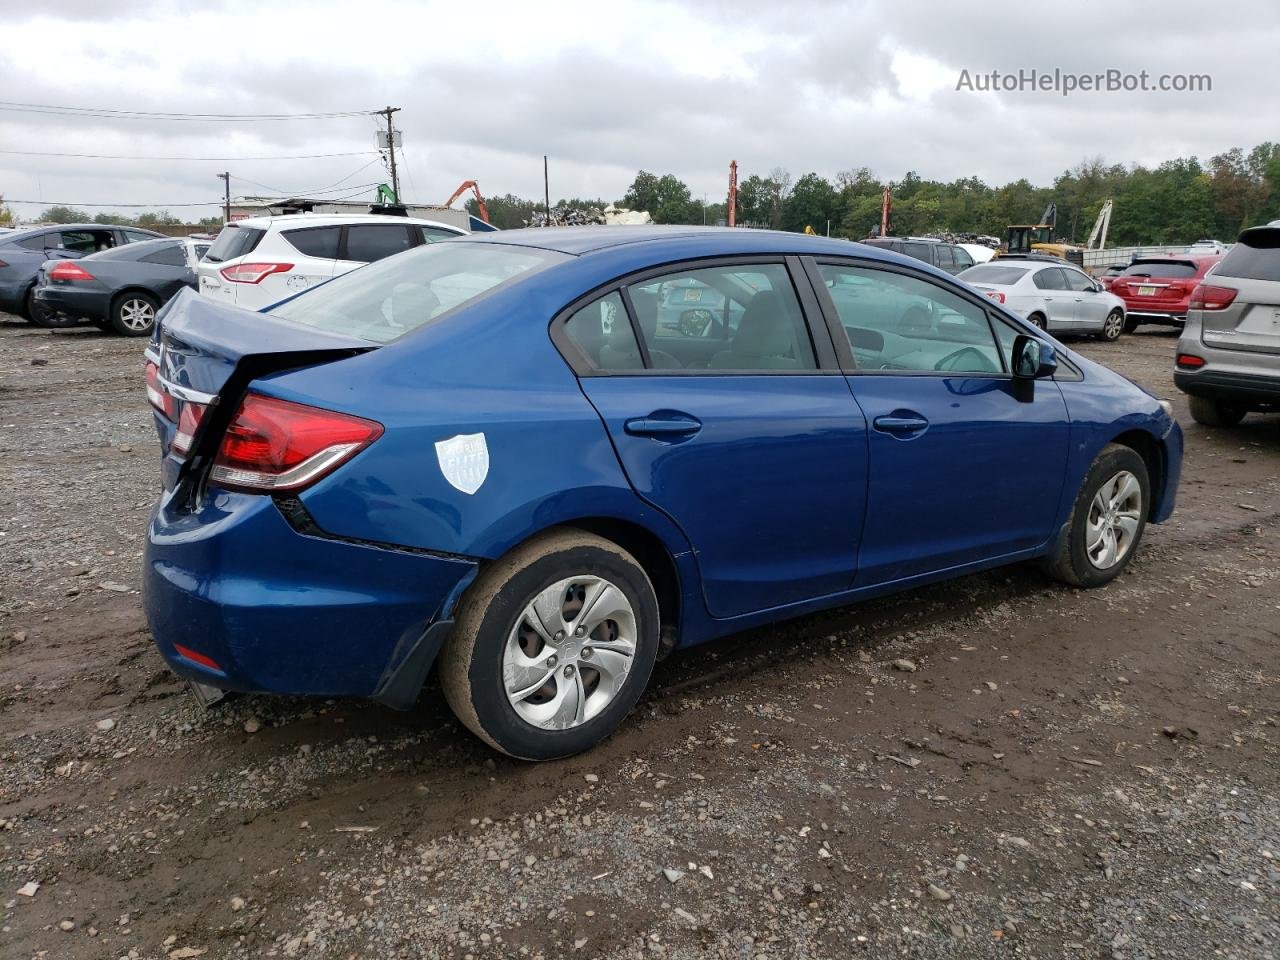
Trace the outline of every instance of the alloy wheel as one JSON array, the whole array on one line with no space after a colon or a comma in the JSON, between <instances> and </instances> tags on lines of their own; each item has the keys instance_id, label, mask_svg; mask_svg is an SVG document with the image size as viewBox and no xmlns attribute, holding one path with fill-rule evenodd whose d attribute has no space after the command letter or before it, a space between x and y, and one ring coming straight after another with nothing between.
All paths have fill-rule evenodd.
<instances>
[{"instance_id":1,"label":"alloy wheel","mask_svg":"<svg viewBox=\"0 0 1280 960\"><path fill-rule=\"evenodd\" d=\"M1101 485L1091 502L1085 530L1085 551L1091 564L1099 570L1110 569L1123 560L1132 548L1141 525L1142 489L1138 479L1127 470L1122 470Z\"/></svg>"},{"instance_id":2,"label":"alloy wheel","mask_svg":"<svg viewBox=\"0 0 1280 960\"><path fill-rule=\"evenodd\" d=\"M576 727L599 715L621 691L636 656L637 626L633 607L620 587L598 576L586 575L563 579L542 590L528 603L508 636L503 655L503 685L510 705L525 722L542 729L561 730Z\"/></svg>"},{"instance_id":3,"label":"alloy wheel","mask_svg":"<svg viewBox=\"0 0 1280 960\"><path fill-rule=\"evenodd\" d=\"M155 309L150 302L140 298L132 298L122 302L119 313L121 323L130 330L141 332L150 329L155 320Z\"/></svg>"},{"instance_id":4,"label":"alloy wheel","mask_svg":"<svg viewBox=\"0 0 1280 960\"><path fill-rule=\"evenodd\" d=\"M1123 331L1124 321L1122 315L1118 312L1111 312L1104 322L1103 335L1106 340L1111 341L1117 340Z\"/></svg>"}]
</instances>

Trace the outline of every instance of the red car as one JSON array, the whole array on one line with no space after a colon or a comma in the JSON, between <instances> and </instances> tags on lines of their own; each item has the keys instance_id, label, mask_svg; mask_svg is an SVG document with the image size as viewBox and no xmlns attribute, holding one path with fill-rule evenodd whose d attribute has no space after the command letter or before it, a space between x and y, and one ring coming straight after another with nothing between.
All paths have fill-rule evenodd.
<instances>
[{"instance_id":1,"label":"red car","mask_svg":"<svg viewBox=\"0 0 1280 960\"><path fill-rule=\"evenodd\" d=\"M1185 321L1192 292L1210 269L1222 259L1222 255L1165 255L1138 258L1110 283L1110 292L1125 301L1126 311L1125 332L1131 332L1145 322L1181 326Z\"/></svg>"}]
</instances>

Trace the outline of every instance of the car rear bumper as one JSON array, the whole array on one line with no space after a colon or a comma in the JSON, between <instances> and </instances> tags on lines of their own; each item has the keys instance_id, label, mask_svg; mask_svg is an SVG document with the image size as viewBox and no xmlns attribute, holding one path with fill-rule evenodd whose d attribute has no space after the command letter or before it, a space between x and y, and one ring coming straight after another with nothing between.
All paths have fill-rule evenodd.
<instances>
[{"instance_id":1,"label":"car rear bumper","mask_svg":"<svg viewBox=\"0 0 1280 960\"><path fill-rule=\"evenodd\" d=\"M1126 306L1126 315L1127 319L1148 323L1158 323L1170 325L1181 325L1186 323L1186 312L1185 308L1180 312L1154 310L1131 307Z\"/></svg>"},{"instance_id":2,"label":"car rear bumper","mask_svg":"<svg viewBox=\"0 0 1280 960\"><path fill-rule=\"evenodd\" d=\"M195 513L176 508L167 493L152 514L144 557L144 606L155 643L170 666L182 676L223 689L284 694L374 697L404 708L411 704L441 643L453 602L474 576L477 564L467 559L381 547L298 533L268 496L213 491Z\"/></svg>"},{"instance_id":3,"label":"car rear bumper","mask_svg":"<svg viewBox=\"0 0 1280 960\"><path fill-rule=\"evenodd\" d=\"M77 317L93 320L106 320L110 299L108 295L102 291L80 290L44 285L35 288L35 298L43 305L55 311Z\"/></svg>"},{"instance_id":4,"label":"car rear bumper","mask_svg":"<svg viewBox=\"0 0 1280 960\"><path fill-rule=\"evenodd\" d=\"M1175 385L1186 394L1211 399L1251 405L1274 405L1280 403L1280 373L1268 375L1216 369L1207 367L1192 371L1174 370Z\"/></svg>"}]
</instances>

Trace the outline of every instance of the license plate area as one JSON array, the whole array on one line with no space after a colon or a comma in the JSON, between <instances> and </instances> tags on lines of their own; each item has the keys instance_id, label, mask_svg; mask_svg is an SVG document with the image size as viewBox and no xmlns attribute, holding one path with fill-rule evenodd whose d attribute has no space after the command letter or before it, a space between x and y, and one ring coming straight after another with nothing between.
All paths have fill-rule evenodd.
<instances>
[{"instance_id":1,"label":"license plate area","mask_svg":"<svg viewBox=\"0 0 1280 960\"><path fill-rule=\"evenodd\" d=\"M1142 296L1154 296L1157 288L1152 285L1140 285L1137 289L1137 293Z\"/></svg>"}]
</instances>

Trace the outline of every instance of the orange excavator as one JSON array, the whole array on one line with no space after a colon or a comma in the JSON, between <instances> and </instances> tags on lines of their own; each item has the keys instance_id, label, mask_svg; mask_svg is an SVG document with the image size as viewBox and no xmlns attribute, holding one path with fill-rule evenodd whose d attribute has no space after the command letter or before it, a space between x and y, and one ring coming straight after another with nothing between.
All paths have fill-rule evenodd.
<instances>
[{"instance_id":1,"label":"orange excavator","mask_svg":"<svg viewBox=\"0 0 1280 960\"><path fill-rule=\"evenodd\" d=\"M490 223L488 211L483 197L479 190L477 183L473 180L468 180L461 184L444 204L445 207L449 207L464 193L469 189L472 191L476 200L480 219L486 223Z\"/></svg>"}]
</instances>

